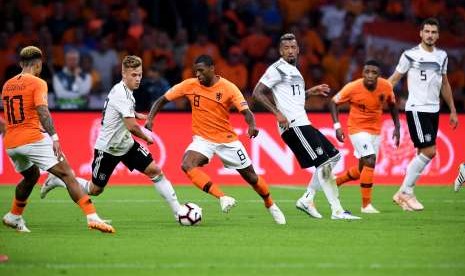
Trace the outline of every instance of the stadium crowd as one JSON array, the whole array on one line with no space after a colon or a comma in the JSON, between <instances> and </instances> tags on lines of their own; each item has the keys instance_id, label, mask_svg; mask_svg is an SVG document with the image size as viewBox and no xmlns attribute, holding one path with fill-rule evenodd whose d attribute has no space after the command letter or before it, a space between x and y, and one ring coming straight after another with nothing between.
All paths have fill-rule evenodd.
<instances>
[{"instance_id":1,"label":"stadium crowd","mask_svg":"<svg viewBox=\"0 0 465 276\"><path fill-rule=\"evenodd\" d=\"M394 71L399 55L392 56L383 50L367 47L364 34L364 24L377 21L386 22L408 22L413 25L430 16L438 17L441 24L441 34L447 31L465 43L465 1L397 0L366 1L360 0L191 0L106 0L30 1L26 0L8 1L0 0L0 15L4 23L0 28L0 83L20 72L17 66L18 50L27 45L38 45L47 57L42 76L48 82L50 108L60 110L76 110L101 109L109 90L120 78L121 58L129 53L143 57L144 78L140 88L142 93L134 93L138 111L147 111L153 101L162 95L174 84L185 78L192 77L192 62L199 55L205 53L214 57L217 72L237 85L255 110L261 110L260 106L252 101L251 92L265 69L279 57L275 46L280 35L287 30L296 35L300 44L299 68L308 86L327 82L335 93L347 82L360 77L366 58L375 58L382 63L382 76L387 77ZM449 56L448 73L458 111L465 112L465 54ZM312 98L307 107L311 111L326 111L330 98ZM171 110L187 110L188 102L178 101L164 107ZM396 89L401 99L406 98L405 82Z\"/></svg>"}]
</instances>

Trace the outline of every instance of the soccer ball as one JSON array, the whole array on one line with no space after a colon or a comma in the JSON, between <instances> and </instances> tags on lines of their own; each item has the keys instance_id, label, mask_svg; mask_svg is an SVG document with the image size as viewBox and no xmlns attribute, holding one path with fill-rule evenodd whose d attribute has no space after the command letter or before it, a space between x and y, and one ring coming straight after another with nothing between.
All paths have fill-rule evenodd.
<instances>
[{"instance_id":1,"label":"soccer ball","mask_svg":"<svg viewBox=\"0 0 465 276\"><path fill-rule=\"evenodd\" d=\"M181 207L177 214L177 219L180 224L185 226L189 226L196 225L200 223L202 218L202 208L201 208L197 205L193 203L186 203L182 205L181 206Z\"/></svg>"}]
</instances>

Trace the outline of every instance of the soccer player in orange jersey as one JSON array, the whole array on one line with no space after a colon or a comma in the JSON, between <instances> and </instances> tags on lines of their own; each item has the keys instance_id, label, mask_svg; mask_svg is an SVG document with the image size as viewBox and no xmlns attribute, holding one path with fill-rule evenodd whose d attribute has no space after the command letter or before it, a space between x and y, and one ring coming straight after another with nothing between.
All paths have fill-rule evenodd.
<instances>
[{"instance_id":1,"label":"soccer player in orange jersey","mask_svg":"<svg viewBox=\"0 0 465 276\"><path fill-rule=\"evenodd\" d=\"M284 215L272 199L267 184L264 179L256 174L246 151L233 129L229 121L229 110L232 105L243 115L249 127L248 134L250 138L256 137L258 133L255 123L255 119L239 89L231 82L215 74L215 69L212 58L207 55L200 55L194 63L195 78L187 79L171 88L165 95L154 102L147 119L145 127L151 131L154 117L167 102L183 97L188 99L192 108L192 129L194 134L193 141L188 147L184 155L182 163L182 169L193 183L202 190L218 198L223 212L228 212L236 203L235 199L225 195L219 187L211 181L210 177L199 168L208 163L215 154L219 156L226 168L236 169L240 174L254 189L263 199L265 204L277 224L286 224Z\"/></svg>"},{"instance_id":2,"label":"soccer player in orange jersey","mask_svg":"<svg viewBox=\"0 0 465 276\"><path fill-rule=\"evenodd\" d=\"M395 140L396 147L399 145L400 131L400 127L399 118L392 86L386 79L380 77L380 67L378 62L374 60L370 60L365 63L362 74L363 78L358 79L347 84L335 95L330 103L330 109L337 138L340 142L344 142L345 136L339 121L337 106L347 103L350 104L350 109L348 121L348 125L349 137L354 148L354 154L359 160L358 166L351 167L335 180L338 186L351 180L360 180L362 199L361 213L380 213L371 203L372 197L373 175L378 151L380 143L381 121L381 116L383 112L383 106L387 103L395 126L392 138Z\"/></svg>"},{"instance_id":3,"label":"soccer player in orange jersey","mask_svg":"<svg viewBox=\"0 0 465 276\"><path fill-rule=\"evenodd\" d=\"M65 158L60 146L59 139L57 134L48 109L47 96L47 83L38 77L42 69L42 53L39 48L32 46L27 46L20 51L20 64L22 72L10 79L4 84L1 97L4 105L5 126L4 143L7 152L16 169L23 177L17 186L11 209L3 218L4 224L15 229L20 232L30 232L26 225L22 215L28 199L40 175L40 169L48 171L64 181L66 185L71 198L76 202L86 215L89 228L110 233L115 232L114 228L103 221L97 214L94 206L89 197L81 189L72 172L70 167ZM46 137L41 131L41 125L50 136Z\"/></svg>"}]
</instances>

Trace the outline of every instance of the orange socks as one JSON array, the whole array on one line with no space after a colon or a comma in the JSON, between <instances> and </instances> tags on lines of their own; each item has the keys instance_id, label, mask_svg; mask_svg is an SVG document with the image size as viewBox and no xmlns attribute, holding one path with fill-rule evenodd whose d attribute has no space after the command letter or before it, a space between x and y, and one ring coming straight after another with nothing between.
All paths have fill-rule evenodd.
<instances>
[{"instance_id":1,"label":"orange socks","mask_svg":"<svg viewBox=\"0 0 465 276\"><path fill-rule=\"evenodd\" d=\"M354 166L350 168L340 176L336 178L336 182L337 186L339 186L347 182L352 180L356 180L360 178L360 172L358 168L358 166Z\"/></svg>"},{"instance_id":2,"label":"orange socks","mask_svg":"<svg viewBox=\"0 0 465 276\"><path fill-rule=\"evenodd\" d=\"M212 183L210 178L208 175L198 168L194 168L186 172L186 174L193 183L195 185L200 189L207 193L211 194L217 198L224 196L224 194L218 186L218 185Z\"/></svg>"},{"instance_id":3,"label":"orange socks","mask_svg":"<svg viewBox=\"0 0 465 276\"><path fill-rule=\"evenodd\" d=\"M273 201L270 195L269 189L267 184L265 180L261 177L259 176L256 184L252 186L257 193L258 194L263 198L266 208L268 208L273 205Z\"/></svg>"},{"instance_id":4,"label":"orange socks","mask_svg":"<svg viewBox=\"0 0 465 276\"><path fill-rule=\"evenodd\" d=\"M97 212L89 196L87 195L85 195L77 201L77 203L84 213L85 215L89 215Z\"/></svg>"},{"instance_id":5,"label":"orange socks","mask_svg":"<svg viewBox=\"0 0 465 276\"><path fill-rule=\"evenodd\" d=\"M18 216L22 214L27 203L27 201L20 201L15 198L14 199L11 208L11 213Z\"/></svg>"},{"instance_id":6,"label":"orange socks","mask_svg":"<svg viewBox=\"0 0 465 276\"><path fill-rule=\"evenodd\" d=\"M371 203L372 193L373 180L374 168L364 166L360 175L360 177L361 185L360 183L362 198L362 207L366 207L367 205Z\"/></svg>"}]
</instances>

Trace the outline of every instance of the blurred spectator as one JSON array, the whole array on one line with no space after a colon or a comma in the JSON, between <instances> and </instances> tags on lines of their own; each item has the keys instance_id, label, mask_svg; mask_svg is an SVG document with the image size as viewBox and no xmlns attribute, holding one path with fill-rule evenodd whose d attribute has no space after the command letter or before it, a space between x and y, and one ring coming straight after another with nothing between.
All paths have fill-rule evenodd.
<instances>
[{"instance_id":1,"label":"blurred spectator","mask_svg":"<svg viewBox=\"0 0 465 276\"><path fill-rule=\"evenodd\" d=\"M138 90L133 94L136 101L136 111L149 111L152 103L160 97L164 95L166 91L170 89L170 86L168 82L160 73L160 72L156 66L150 66L147 72L145 73L140 86ZM164 106L164 109L175 109L176 107L174 102L170 102Z\"/></svg>"},{"instance_id":2,"label":"blurred spectator","mask_svg":"<svg viewBox=\"0 0 465 276\"><path fill-rule=\"evenodd\" d=\"M307 76L304 76L305 84L307 89L316 85L323 84L327 84L330 88L333 93L337 93L339 84L330 74L325 74L323 68L318 64L314 64L310 66ZM327 110L328 102L329 104L330 97L311 96L307 99L305 106L307 110L312 111L320 111Z\"/></svg>"},{"instance_id":3,"label":"blurred spectator","mask_svg":"<svg viewBox=\"0 0 465 276\"><path fill-rule=\"evenodd\" d=\"M57 72L53 77L53 85L55 96L56 107L60 109L87 109L88 100L88 96L91 89L92 82L91 75L82 71L79 62L79 52L74 49L65 53L65 65L62 70Z\"/></svg>"},{"instance_id":4,"label":"blurred spectator","mask_svg":"<svg viewBox=\"0 0 465 276\"><path fill-rule=\"evenodd\" d=\"M321 23L326 29L325 39L327 42L340 37L344 28L345 21L344 20L347 12L344 8L342 0L336 0L334 4L330 5L326 5L321 8L322 17L321 18Z\"/></svg>"},{"instance_id":5,"label":"blurred spectator","mask_svg":"<svg viewBox=\"0 0 465 276\"><path fill-rule=\"evenodd\" d=\"M249 34L242 39L241 45L240 45L245 54L249 57L254 61L261 59L265 55L266 51L271 45L272 42L270 38L264 33L263 28L263 22L261 18L256 18L255 22L249 29Z\"/></svg>"},{"instance_id":6,"label":"blurred spectator","mask_svg":"<svg viewBox=\"0 0 465 276\"><path fill-rule=\"evenodd\" d=\"M368 22L373 22L377 18L377 14L375 13L378 3L377 1L366 1L365 5L364 12L357 16L356 17L353 26L352 25L352 30L350 38L350 42L352 45L357 43L358 42L364 42L361 38L361 36L363 29L364 24Z\"/></svg>"},{"instance_id":7,"label":"blurred spectator","mask_svg":"<svg viewBox=\"0 0 465 276\"><path fill-rule=\"evenodd\" d=\"M189 45L187 49L186 54L184 58L184 65L191 68L195 59L199 56L203 54L210 55L216 63L220 58L220 53L218 47L213 43L208 40L208 36L204 33L198 33L196 39L195 43Z\"/></svg>"},{"instance_id":8,"label":"blurred spectator","mask_svg":"<svg viewBox=\"0 0 465 276\"><path fill-rule=\"evenodd\" d=\"M114 80L114 76L122 69L119 67L120 63L117 54L115 50L111 48L111 36L107 35L101 39L97 50L92 50L91 53L95 69L101 74L102 88L105 93L109 92L113 85Z\"/></svg>"},{"instance_id":9,"label":"blurred spectator","mask_svg":"<svg viewBox=\"0 0 465 276\"><path fill-rule=\"evenodd\" d=\"M330 77L335 79L337 82L335 89L340 89L345 82L345 78L348 70L350 59L350 53L345 49L343 47L341 40L334 40L331 44L331 46L327 54L323 57L322 61L322 65L325 73L330 75Z\"/></svg>"},{"instance_id":10,"label":"blurred spectator","mask_svg":"<svg viewBox=\"0 0 465 276\"><path fill-rule=\"evenodd\" d=\"M259 0L258 15L262 20L264 24L264 30L268 35L279 34L282 28L283 20L277 4L276 0Z\"/></svg>"},{"instance_id":11,"label":"blurred spectator","mask_svg":"<svg viewBox=\"0 0 465 276\"><path fill-rule=\"evenodd\" d=\"M461 63L458 58L453 56L448 56L448 79L451 86L452 91L456 106L457 110L461 111L465 111L465 73L463 67L464 57L461 57Z\"/></svg>"},{"instance_id":12,"label":"blurred spectator","mask_svg":"<svg viewBox=\"0 0 465 276\"><path fill-rule=\"evenodd\" d=\"M228 54L226 61L222 61L217 63L217 70L219 75L232 82L244 93L246 89L248 82L248 72L246 67L242 60L243 59L242 52L241 48L237 46L234 46L229 49Z\"/></svg>"}]
</instances>

